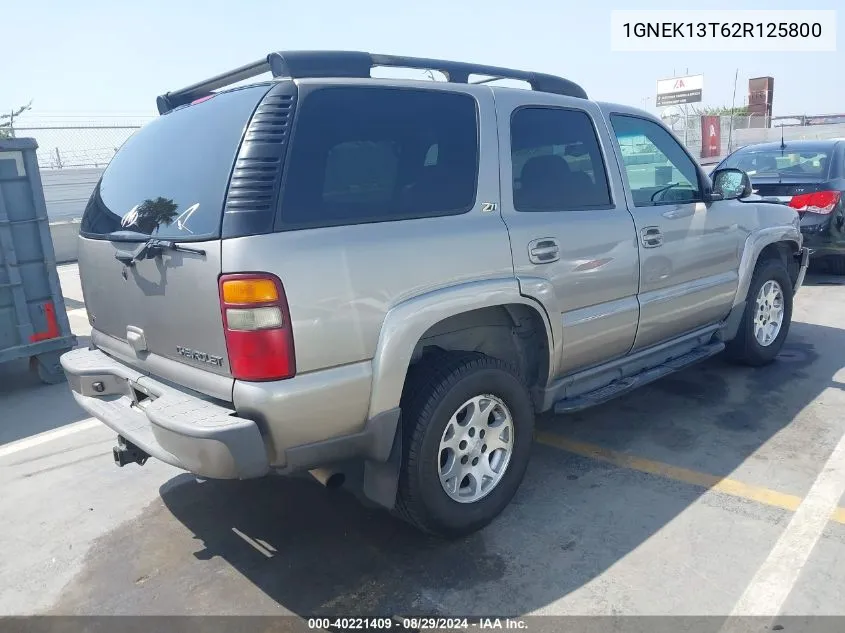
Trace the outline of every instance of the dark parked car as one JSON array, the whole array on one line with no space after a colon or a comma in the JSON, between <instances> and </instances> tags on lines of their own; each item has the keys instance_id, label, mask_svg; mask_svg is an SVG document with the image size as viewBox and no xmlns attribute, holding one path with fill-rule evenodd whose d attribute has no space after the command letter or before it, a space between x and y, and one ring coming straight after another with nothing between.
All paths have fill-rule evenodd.
<instances>
[{"instance_id":1,"label":"dark parked car","mask_svg":"<svg viewBox=\"0 0 845 633\"><path fill-rule=\"evenodd\" d=\"M737 168L746 172L751 180L754 193L766 198L773 198L797 210L801 219L800 227L804 237L804 245L810 249L811 259L825 259L831 272L845 276L845 182L845 139L805 140L754 144L743 147L725 158L716 168Z\"/></svg>"}]
</instances>

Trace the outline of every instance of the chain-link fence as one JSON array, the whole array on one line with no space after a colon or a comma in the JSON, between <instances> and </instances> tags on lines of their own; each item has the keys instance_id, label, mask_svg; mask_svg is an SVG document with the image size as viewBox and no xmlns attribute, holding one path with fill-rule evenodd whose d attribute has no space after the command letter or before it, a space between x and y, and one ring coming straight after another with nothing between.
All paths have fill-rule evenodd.
<instances>
[{"instance_id":1,"label":"chain-link fence","mask_svg":"<svg viewBox=\"0 0 845 633\"><path fill-rule=\"evenodd\" d=\"M33 137L38 143L37 156L41 174L48 216L51 222L61 222L79 219L104 169L120 147L141 125L141 120L129 122L44 123L16 123L10 131L16 137Z\"/></svg>"},{"instance_id":2,"label":"chain-link fence","mask_svg":"<svg viewBox=\"0 0 845 633\"><path fill-rule=\"evenodd\" d=\"M740 135L740 130L751 130L760 131L768 128L770 122L768 117L743 115L737 116L713 116L673 114L669 116L664 116L663 120L673 131L678 138L683 142L695 157L703 157L707 154L702 152L702 146L715 146L706 158L711 159L724 156L737 147L737 142ZM704 131L706 143L702 143L702 122L706 123Z\"/></svg>"},{"instance_id":3,"label":"chain-link fence","mask_svg":"<svg viewBox=\"0 0 845 633\"><path fill-rule=\"evenodd\" d=\"M785 140L818 140L845 137L845 123L806 125L780 125L779 121L774 121L762 116L693 116L674 115L664 118L664 122L672 129L675 134L703 164L714 163L732 151L749 144ZM701 152L703 147L709 150L712 146L712 151ZM705 135L703 143L702 131Z\"/></svg>"},{"instance_id":4,"label":"chain-link fence","mask_svg":"<svg viewBox=\"0 0 845 633\"><path fill-rule=\"evenodd\" d=\"M106 166L119 148L140 126L136 124L130 125L78 125L66 126L50 125L14 126L14 135L18 137L34 137L38 143L38 160L40 169L102 168Z\"/></svg>"}]
</instances>

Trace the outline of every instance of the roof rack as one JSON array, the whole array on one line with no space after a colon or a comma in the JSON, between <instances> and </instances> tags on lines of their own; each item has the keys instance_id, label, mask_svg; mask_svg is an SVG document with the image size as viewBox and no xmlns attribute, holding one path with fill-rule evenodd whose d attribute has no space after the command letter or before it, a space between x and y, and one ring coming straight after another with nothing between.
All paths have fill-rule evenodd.
<instances>
[{"instance_id":1,"label":"roof rack","mask_svg":"<svg viewBox=\"0 0 845 633\"><path fill-rule=\"evenodd\" d=\"M310 77L344 77L369 78L373 67L396 67L435 70L443 73L451 83L469 83L469 75L480 75L493 78L483 82L500 79L516 79L529 83L533 90L587 99L587 95L583 88L570 80L548 74L446 60L378 54L350 51L290 51L271 53L265 58L158 97L157 106L161 115L175 108L211 94L214 90L270 72L273 77L305 78Z\"/></svg>"}]
</instances>

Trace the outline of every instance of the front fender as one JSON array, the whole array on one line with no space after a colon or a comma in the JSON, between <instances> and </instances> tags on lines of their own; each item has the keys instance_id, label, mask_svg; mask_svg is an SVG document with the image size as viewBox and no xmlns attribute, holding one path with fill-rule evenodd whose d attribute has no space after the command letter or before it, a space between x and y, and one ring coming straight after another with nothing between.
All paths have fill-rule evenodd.
<instances>
[{"instance_id":1,"label":"front fender","mask_svg":"<svg viewBox=\"0 0 845 633\"><path fill-rule=\"evenodd\" d=\"M746 239L740 261L738 273L738 285L733 304L735 306L745 300L757 262L761 253L765 247L771 244L781 242L793 242L800 250L803 240L797 221L798 217L795 213L796 222L789 224L784 224L762 228L751 233Z\"/></svg>"},{"instance_id":2,"label":"front fender","mask_svg":"<svg viewBox=\"0 0 845 633\"><path fill-rule=\"evenodd\" d=\"M554 340L545 310L533 300L520 294L518 281L514 278L504 278L465 283L432 291L399 303L387 312L381 330L375 354L372 361L373 377L369 414L370 418L399 406L406 375L415 347L427 330L437 323L451 316L478 309L509 304L523 304L536 309L542 317L551 351Z\"/></svg>"}]
</instances>

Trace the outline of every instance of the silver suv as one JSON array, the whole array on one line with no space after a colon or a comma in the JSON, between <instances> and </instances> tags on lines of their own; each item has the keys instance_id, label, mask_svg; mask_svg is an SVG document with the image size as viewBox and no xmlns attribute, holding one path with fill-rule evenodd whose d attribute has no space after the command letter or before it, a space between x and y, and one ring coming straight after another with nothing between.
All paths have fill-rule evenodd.
<instances>
[{"instance_id":1,"label":"silver suv","mask_svg":"<svg viewBox=\"0 0 845 633\"><path fill-rule=\"evenodd\" d=\"M92 329L92 345L61 357L76 401L119 434L113 457L119 465L156 458L206 478L248 478L310 470L322 481L337 482L338 463L363 463L363 493L426 531L447 536L466 534L487 524L508 505L523 477L530 454L535 413L564 413L590 407L720 352L753 366L773 361L788 334L794 293L802 283L807 261L794 209L751 200L747 175L731 168L708 177L660 120L634 108L590 101L581 87L560 77L457 62L345 52L284 52L158 98L159 117L136 133L114 157L89 201L81 227L79 266ZM371 78L377 65L431 69L445 73L446 82ZM493 86L501 78L526 82L533 90ZM221 90L269 71L273 80Z\"/></svg>"}]
</instances>

